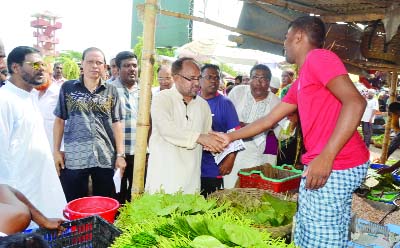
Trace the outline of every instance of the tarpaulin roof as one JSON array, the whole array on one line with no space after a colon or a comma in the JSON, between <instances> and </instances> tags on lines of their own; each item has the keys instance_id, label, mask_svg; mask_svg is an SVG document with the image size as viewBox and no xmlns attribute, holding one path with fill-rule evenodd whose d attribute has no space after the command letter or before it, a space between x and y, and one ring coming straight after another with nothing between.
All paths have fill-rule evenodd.
<instances>
[{"instance_id":1,"label":"tarpaulin roof","mask_svg":"<svg viewBox=\"0 0 400 248\"><path fill-rule=\"evenodd\" d=\"M313 14L318 15L327 25L327 35L324 47L336 52L343 59L361 59L360 51L359 47L361 42L362 28L355 24L360 23L366 24L370 21L392 17L394 24L393 26L396 32L400 19L394 20L398 15L392 10L399 9L400 0L382 0L378 1L372 0L294 0L249 0L244 2L237 28L256 32L266 37L278 40L278 42L270 42L245 35L235 36L230 36L230 40L236 42L240 48L247 48L256 49L279 55L283 55L283 41L290 22L298 17ZM336 24L341 21L344 24Z\"/></svg>"}]
</instances>

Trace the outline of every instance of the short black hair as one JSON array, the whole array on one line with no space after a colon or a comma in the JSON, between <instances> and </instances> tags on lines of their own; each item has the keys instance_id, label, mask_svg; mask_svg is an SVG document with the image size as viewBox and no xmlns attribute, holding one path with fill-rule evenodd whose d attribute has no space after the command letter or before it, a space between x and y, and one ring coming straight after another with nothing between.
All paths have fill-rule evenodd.
<instances>
[{"instance_id":1,"label":"short black hair","mask_svg":"<svg viewBox=\"0 0 400 248\"><path fill-rule=\"evenodd\" d=\"M205 64L201 67L201 73L205 72L203 71L209 68L214 69L220 73L220 69L218 65L216 65L207 63Z\"/></svg>"},{"instance_id":2,"label":"short black hair","mask_svg":"<svg viewBox=\"0 0 400 248\"><path fill-rule=\"evenodd\" d=\"M388 109L389 112L394 113L400 112L400 102L393 102L389 104Z\"/></svg>"},{"instance_id":3,"label":"short black hair","mask_svg":"<svg viewBox=\"0 0 400 248\"><path fill-rule=\"evenodd\" d=\"M121 68L121 64L122 60L129 59L133 59L133 58L137 59L137 57L133 52L129 51L123 51L119 53L118 53L115 58L115 60L116 64L119 69Z\"/></svg>"},{"instance_id":4,"label":"short black hair","mask_svg":"<svg viewBox=\"0 0 400 248\"><path fill-rule=\"evenodd\" d=\"M181 72L183 67L183 63L187 61L193 62L196 66L200 68L198 64L193 58L187 57L182 57L173 62L172 65L171 69L172 75L176 75L180 73Z\"/></svg>"},{"instance_id":5,"label":"short black hair","mask_svg":"<svg viewBox=\"0 0 400 248\"><path fill-rule=\"evenodd\" d=\"M15 47L9 54L7 58L7 65L9 73L12 74L14 73L12 69L12 64L15 63L22 65L25 60L26 55L35 53L40 54L39 50L36 49L32 47L26 46L17 46L19 47Z\"/></svg>"},{"instance_id":6,"label":"short black hair","mask_svg":"<svg viewBox=\"0 0 400 248\"><path fill-rule=\"evenodd\" d=\"M302 16L304 17L300 17L293 21L289 24L289 28L292 28L298 30L304 30L307 35L312 45L318 48L322 48L324 43L326 31L325 30L325 26L321 19L317 17L313 16Z\"/></svg>"},{"instance_id":7,"label":"short black hair","mask_svg":"<svg viewBox=\"0 0 400 248\"><path fill-rule=\"evenodd\" d=\"M272 76L271 71L268 66L267 66L263 64L258 64L254 66L253 66L251 70L250 71L250 77L252 76L252 72L255 70L262 70L266 72L267 73L267 77L268 81L270 81Z\"/></svg>"},{"instance_id":8,"label":"short black hair","mask_svg":"<svg viewBox=\"0 0 400 248\"><path fill-rule=\"evenodd\" d=\"M106 63L106 59L104 54L103 51L96 47L90 47L86 49L83 52L82 57L82 61L84 60L87 53L92 51L96 51L100 52L103 55L104 61L103 61L105 65Z\"/></svg>"},{"instance_id":9,"label":"short black hair","mask_svg":"<svg viewBox=\"0 0 400 248\"><path fill-rule=\"evenodd\" d=\"M239 80L241 83L242 81L243 76L241 75L239 75L235 77L235 80Z\"/></svg>"},{"instance_id":10,"label":"short black hair","mask_svg":"<svg viewBox=\"0 0 400 248\"><path fill-rule=\"evenodd\" d=\"M56 62L56 64L55 62L53 68L55 68L59 65L63 65L64 64L60 62Z\"/></svg>"}]
</instances>

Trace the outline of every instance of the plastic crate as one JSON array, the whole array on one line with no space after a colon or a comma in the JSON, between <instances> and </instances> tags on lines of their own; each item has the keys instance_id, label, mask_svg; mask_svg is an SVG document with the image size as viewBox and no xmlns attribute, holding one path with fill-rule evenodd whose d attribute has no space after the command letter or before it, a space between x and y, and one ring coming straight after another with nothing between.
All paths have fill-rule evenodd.
<instances>
[{"instance_id":1,"label":"plastic crate","mask_svg":"<svg viewBox=\"0 0 400 248\"><path fill-rule=\"evenodd\" d=\"M254 167L246 169L243 169L238 172L239 180L239 184L240 188L257 188L262 189L271 190L275 192L284 192L297 189L299 188L302 172L303 171L295 169L292 165L275 166L268 164L263 165Z\"/></svg>"},{"instance_id":2,"label":"plastic crate","mask_svg":"<svg viewBox=\"0 0 400 248\"><path fill-rule=\"evenodd\" d=\"M384 164L372 163L370 165L371 170L372 169L373 169L377 170L382 168L386 168L390 167Z\"/></svg>"},{"instance_id":3,"label":"plastic crate","mask_svg":"<svg viewBox=\"0 0 400 248\"><path fill-rule=\"evenodd\" d=\"M65 231L59 235L57 230L49 230L40 228L35 230L34 233L40 234L48 243L51 248L71 247L100 248L104 248L109 247L113 243L114 239L120 235L121 231L111 224L109 223L99 216L96 215L63 223L62 225L65 229Z\"/></svg>"}]
</instances>

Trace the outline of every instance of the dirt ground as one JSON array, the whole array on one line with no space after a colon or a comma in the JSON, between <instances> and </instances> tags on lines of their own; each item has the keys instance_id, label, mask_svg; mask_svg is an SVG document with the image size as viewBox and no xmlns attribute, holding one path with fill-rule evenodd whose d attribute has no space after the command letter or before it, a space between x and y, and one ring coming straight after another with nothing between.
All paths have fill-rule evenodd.
<instances>
[{"instance_id":1,"label":"dirt ground","mask_svg":"<svg viewBox=\"0 0 400 248\"><path fill-rule=\"evenodd\" d=\"M381 148L377 148L372 144L371 143L369 150L370 150L371 157L370 157L372 162L374 158L380 157L381 153L382 153L382 149ZM389 159L400 160L400 149L397 149L389 158Z\"/></svg>"},{"instance_id":2,"label":"dirt ground","mask_svg":"<svg viewBox=\"0 0 400 248\"><path fill-rule=\"evenodd\" d=\"M399 207L393 212L388 209L381 209L379 210L373 206L367 203L357 196L353 196L353 213L356 213L360 218L368 220L374 222L384 224L391 224L400 225L400 212ZM371 145L369 150L371 154L370 159L372 162L376 158L380 157L382 149L374 147L376 146ZM398 149L388 158L395 160L400 160L400 149Z\"/></svg>"}]
</instances>

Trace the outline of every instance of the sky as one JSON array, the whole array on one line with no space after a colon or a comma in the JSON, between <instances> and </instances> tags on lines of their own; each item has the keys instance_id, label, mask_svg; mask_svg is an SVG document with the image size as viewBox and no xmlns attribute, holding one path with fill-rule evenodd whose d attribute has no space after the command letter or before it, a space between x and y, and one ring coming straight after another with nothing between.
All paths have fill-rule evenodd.
<instances>
[{"instance_id":1,"label":"sky","mask_svg":"<svg viewBox=\"0 0 400 248\"><path fill-rule=\"evenodd\" d=\"M30 22L35 19L32 15L39 12L48 11L60 17L59 21L62 22L62 28L56 31L56 37L60 39L60 44L56 46L57 51L68 50L72 50L81 52L86 48L93 46L97 47L103 50L106 56L107 61L115 56L118 52L131 49L131 37L132 7L135 1L133 0L10 0L2 7L5 8L0 15L0 37L3 41L7 53L17 46L22 45L26 45L31 46L36 43L36 38L33 37L34 28L30 27ZM236 27L238 22L243 2L239 0L195 0L194 15L208 18L226 25ZM233 33L229 31L195 21L193 31L193 39L216 39L224 42L228 42L228 35Z\"/></svg>"}]
</instances>

